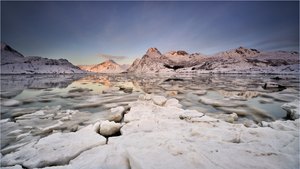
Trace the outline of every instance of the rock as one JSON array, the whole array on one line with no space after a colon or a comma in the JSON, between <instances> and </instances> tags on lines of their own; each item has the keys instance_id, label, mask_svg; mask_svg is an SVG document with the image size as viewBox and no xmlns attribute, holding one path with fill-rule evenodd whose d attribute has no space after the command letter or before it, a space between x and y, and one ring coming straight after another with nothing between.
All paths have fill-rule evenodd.
<instances>
[{"instance_id":1,"label":"rock","mask_svg":"<svg viewBox=\"0 0 300 169\"><path fill-rule=\"evenodd\" d=\"M122 106L117 106L119 107L111 108L110 110L112 114L113 115L110 115L108 119L109 121L120 122L122 120L124 111L125 111L125 108Z\"/></svg>"},{"instance_id":2,"label":"rock","mask_svg":"<svg viewBox=\"0 0 300 169\"><path fill-rule=\"evenodd\" d=\"M161 106L168 100L163 96L152 95L152 101L156 104L160 106Z\"/></svg>"},{"instance_id":3,"label":"rock","mask_svg":"<svg viewBox=\"0 0 300 169\"><path fill-rule=\"evenodd\" d=\"M168 100L167 100L165 104L163 105L167 107L169 106L180 107L178 108L182 107L182 105L178 103L180 102L176 99L172 98Z\"/></svg>"},{"instance_id":4,"label":"rock","mask_svg":"<svg viewBox=\"0 0 300 169\"><path fill-rule=\"evenodd\" d=\"M100 127L100 134L104 136L111 136L118 133L121 130L119 129L123 126L121 124L113 122L109 122L108 120L101 122Z\"/></svg>"},{"instance_id":5,"label":"rock","mask_svg":"<svg viewBox=\"0 0 300 169\"><path fill-rule=\"evenodd\" d=\"M12 107L17 106L21 104L21 102L17 100L10 99L10 100L3 101L2 104L3 106Z\"/></svg>"},{"instance_id":6,"label":"rock","mask_svg":"<svg viewBox=\"0 0 300 169\"><path fill-rule=\"evenodd\" d=\"M94 132L92 124L76 132L70 133L55 133L43 138L36 142L32 142L12 153L5 155L1 160L1 165L2 167L15 165L19 164L27 168L42 168L47 166L56 165L66 165L72 159L82 152L92 148L99 145L104 145L106 142L106 138Z\"/></svg>"},{"instance_id":7,"label":"rock","mask_svg":"<svg viewBox=\"0 0 300 169\"><path fill-rule=\"evenodd\" d=\"M294 120L299 118L299 105L300 103L298 99L294 100L293 102L287 103L286 103L281 106L282 108L283 109L287 111L287 115L290 119Z\"/></svg>"}]
</instances>

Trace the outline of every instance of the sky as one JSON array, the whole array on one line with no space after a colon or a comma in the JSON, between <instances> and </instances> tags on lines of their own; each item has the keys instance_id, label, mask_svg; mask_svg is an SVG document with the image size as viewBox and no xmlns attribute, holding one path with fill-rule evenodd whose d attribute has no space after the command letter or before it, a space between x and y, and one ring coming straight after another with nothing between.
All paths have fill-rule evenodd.
<instances>
[{"instance_id":1,"label":"sky","mask_svg":"<svg viewBox=\"0 0 300 169\"><path fill-rule=\"evenodd\" d=\"M207 2L203 1L197 2L180 2L176 1L170 2L107 2L93 1L87 2L81 1L63 2L53 1L39 2L35 1L27 2L1 2L1 40L26 56L39 56L58 59L63 57L76 65L83 64L96 64L113 57L119 64L130 63L136 58L142 57L150 47L156 47L163 53L173 50L184 50L190 53L212 54L241 46L269 51L278 50L299 51L299 1L289 2L240 2L236 1L226 2Z\"/></svg>"}]
</instances>

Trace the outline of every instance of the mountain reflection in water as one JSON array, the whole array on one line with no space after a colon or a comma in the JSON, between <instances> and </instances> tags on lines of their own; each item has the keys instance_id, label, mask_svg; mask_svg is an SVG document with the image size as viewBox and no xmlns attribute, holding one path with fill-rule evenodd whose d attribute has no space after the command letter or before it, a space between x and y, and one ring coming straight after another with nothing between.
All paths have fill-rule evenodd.
<instances>
[{"instance_id":1,"label":"mountain reflection in water","mask_svg":"<svg viewBox=\"0 0 300 169\"><path fill-rule=\"evenodd\" d=\"M239 117L239 122L250 119L256 122L263 120L269 121L277 119L285 118L286 113L281 107L281 105L299 98L299 78L295 75L276 76L274 75L215 75L210 74L192 75L156 76L139 76L127 74L117 74L113 75L97 74L76 74L72 75L1 75L1 101L5 102L13 99L19 101L21 104L9 105L2 104L1 114L3 119L20 110L31 109L37 110L45 107L61 105L61 109L74 109L90 113L95 113L104 118L108 116L110 108L118 106L128 106L129 103L137 100L139 95L143 93L163 95L169 98L177 98L185 109L194 109L215 117L220 118L227 114L236 113ZM262 88L267 83L278 84L287 88L281 91L275 87L271 88Z\"/></svg>"}]
</instances>

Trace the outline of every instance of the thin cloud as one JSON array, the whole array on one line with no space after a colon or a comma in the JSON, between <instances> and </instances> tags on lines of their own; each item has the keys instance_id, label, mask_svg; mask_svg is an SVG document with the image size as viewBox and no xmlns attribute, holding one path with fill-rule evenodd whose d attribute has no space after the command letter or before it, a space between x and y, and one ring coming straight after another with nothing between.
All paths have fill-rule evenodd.
<instances>
[{"instance_id":1,"label":"thin cloud","mask_svg":"<svg viewBox=\"0 0 300 169\"><path fill-rule=\"evenodd\" d=\"M97 57L101 58L105 60L120 60L118 61L126 59L128 57L124 56L116 56L105 54L97 54Z\"/></svg>"}]
</instances>

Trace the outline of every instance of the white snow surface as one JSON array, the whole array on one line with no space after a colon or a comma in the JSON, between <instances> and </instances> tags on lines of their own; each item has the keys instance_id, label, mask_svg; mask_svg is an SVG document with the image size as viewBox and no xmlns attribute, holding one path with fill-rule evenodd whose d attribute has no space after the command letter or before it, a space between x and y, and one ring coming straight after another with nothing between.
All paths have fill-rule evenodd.
<instances>
[{"instance_id":1,"label":"white snow surface","mask_svg":"<svg viewBox=\"0 0 300 169\"><path fill-rule=\"evenodd\" d=\"M28 168L43 167L53 165L62 165L67 163L73 158L77 156L82 152L97 146L102 145L106 143L106 139L102 136L95 132L92 125L90 125L74 133L55 133L51 135L41 139L39 141L30 143L19 149L15 152L5 155L1 160L1 166L10 166L20 164Z\"/></svg>"},{"instance_id":2,"label":"white snow surface","mask_svg":"<svg viewBox=\"0 0 300 169\"><path fill-rule=\"evenodd\" d=\"M193 110L187 110L181 109L176 100L172 99L167 100L165 104L156 103L155 98L150 95L139 96L140 100L130 104L130 111L125 114L123 127L121 129L121 136L111 137L108 138L108 144L104 144L106 140L95 131L95 127L91 125L74 133L56 133L43 138L38 141L34 141L20 148L15 151L4 155L1 160L2 167L15 166L21 165L30 168L65 169L75 169L84 168L95 169L99 168L114 169L148 169L152 168L159 169L164 169L168 168L177 169L187 168L192 169L200 168L215 169L251 169L255 168L260 169L268 168L277 169L298 169L299 165L299 119L292 121L287 121L263 122L261 126L247 127L242 124L233 124L207 116L200 112ZM14 123L7 121L3 121L3 123ZM99 126L100 122L94 125Z\"/></svg>"},{"instance_id":3,"label":"white snow surface","mask_svg":"<svg viewBox=\"0 0 300 169\"><path fill-rule=\"evenodd\" d=\"M21 54L6 44L5 43L1 43L1 74L60 74L81 73L85 73L85 71L83 71L65 59L51 59L35 56L31 56L25 57Z\"/></svg>"}]
</instances>

